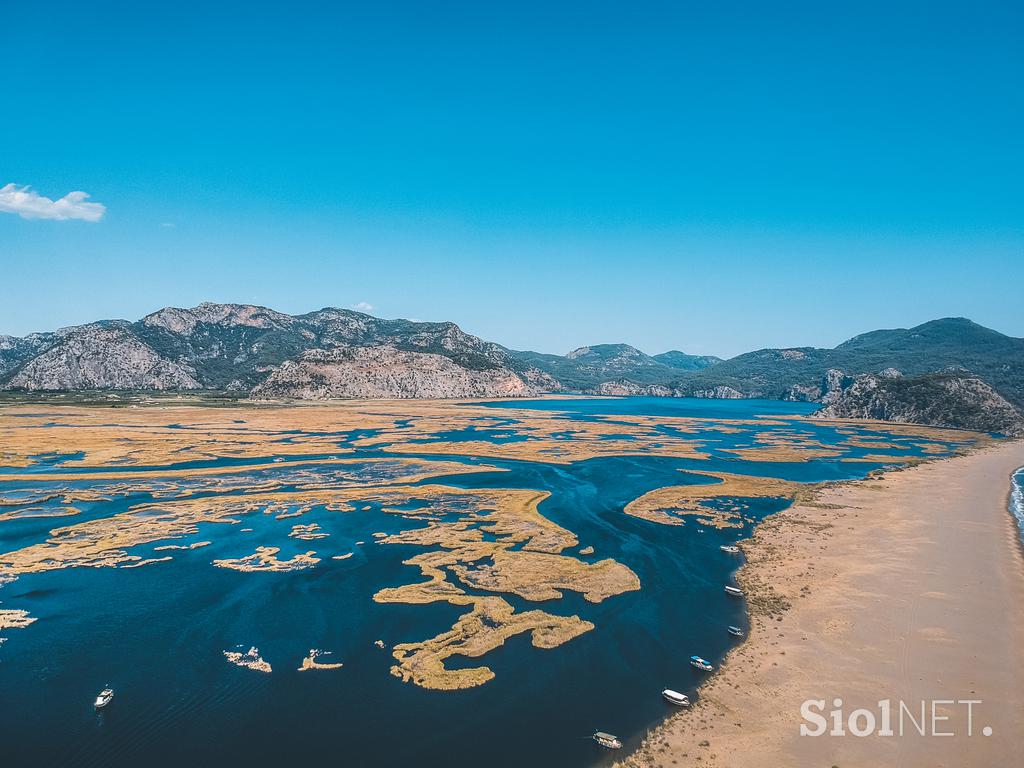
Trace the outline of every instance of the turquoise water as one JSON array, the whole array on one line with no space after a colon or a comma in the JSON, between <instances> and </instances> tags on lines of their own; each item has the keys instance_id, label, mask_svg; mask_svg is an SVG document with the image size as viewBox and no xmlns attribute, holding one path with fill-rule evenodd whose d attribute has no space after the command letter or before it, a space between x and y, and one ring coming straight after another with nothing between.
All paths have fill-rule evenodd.
<instances>
[{"instance_id":1,"label":"turquoise water","mask_svg":"<svg viewBox=\"0 0 1024 768\"><path fill-rule=\"evenodd\" d=\"M517 400L503 400L480 403L488 407L512 409L527 408L533 410L557 411L582 416L639 415L707 418L716 419L744 419L759 415L763 416L808 415L819 409L820 405L815 403L744 399L673 398L665 397L611 397L600 398Z\"/></svg>"},{"instance_id":2,"label":"turquoise water","mask_svg":"<svg viewBox=\"0 0 1024 768\"><path fill-rule=\"evenodd\" d=\"M718 663L735 641L725 627L746 624L743 602L725 597L722 589L742 561L718 548L748 535L753 522L786 506L784 500L755 500L743 529L718 530L697 525L664 526L622 514L624 505L651 489L705 479L685 470L720 470L809 482L860 477L879 465L822 459L788 463L745 462L720 450L752 444L752 432L730 435L709 432L710 460L684 460L650 456L598 458L565 465L486 459L500 471L429 480L465 488L530 488L551 492L539 511L596 549L589 561L612 557L636 571L643 588L592 605L570 591L561 601L533 603L503 594L519 611L539 608L561 615L580 614L597 628L551 651L534 649L523 634L479 660L495 670L495 679L479 688L449 692L427 691L392 677L390 652L373 647L377 638L393 643L426 638L447 630L465 609L442 603L421 606L374 603L377 589L422 580L417 569L400 562L424 549L399 545L372 546L372 532L390 533L422 524L380 511L380 505L345 514L315 508L298 520L251 514L239 525L207 525L184 542L210 540L208 548L173 553L174 560L135 569L76 568L26 575L0 588L1 607L25 609L39 621L26 628L7 630L0 651L0 742L6 765L104 766L208 764L259 766L303 763L388 766L412 765L587 766L611 759L586 737L596 729L611 731L633 746L668 710L659 693L666 686L694 694L702 676L687 664L696 653ZM774 402L627 399L494 403L494 407L557 409L576 419L635 414L740 419L804 414L808 406ZM211 567L212 559L237 556L265 543L282 547L281 557L312 549L356 555L345 561L324 560L312 570L289 573L243 573ZM0 521L0 553L43 540L51 528L111 514L153 497L131 492L108 501L83 504L80 517ZM275 671L266 675L228 665L221 652L256 645ZM506 426L443 433L446 440L514 441L514 420ZM310 647L329 649L342 670L298 672L299 663ZM315 543L285 537L295 522L320 524L332 537ZM847 438L830 426L800 423L800 428L826 444ZM114 703L99 715L91 700L108 683L117 691ZM250 478L285 477L293 460L246 474ZM224 459L173 466L244 466L246 460ZM49 471L62 471L59 457L39 457ZM6 482L5 495L32 485ZM388 456L384 446L359 455ZM889 454L914 453L908 447L884 451ZM355 436L338 433L339 447ZM345 468L356 476L370 468ZM150 544L137 554L153 555Z\"/></svg>"}]
</instances>

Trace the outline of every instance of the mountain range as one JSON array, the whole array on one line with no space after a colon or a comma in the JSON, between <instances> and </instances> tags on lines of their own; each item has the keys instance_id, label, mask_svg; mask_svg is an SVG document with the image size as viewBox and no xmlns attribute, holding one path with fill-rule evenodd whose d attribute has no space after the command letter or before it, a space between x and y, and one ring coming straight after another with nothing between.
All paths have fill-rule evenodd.
<instances>
[{"instance_id":1,"label":"mountain range","mask_svg":"<svg viewBox=\"0 0 1024 768\"><path fill-rule=\"evenodd\" d=\"M202 390L266 399L505 397L555 392L602 394L785 399L822 402L831 414L977 427L977 403L1001 418L981 420L990 431L1013 430L1024 405L1024 339L1010 337L961 318L938 319L909 329L878 330L861 334L832 349L801 347L756 350L727 360L675 351L650 356L625 343L584 346L563 355L513 350L466 333L453 323L382 319L351 310L328 308L296 316L253 305L204 303L190 309L167 307L136 321L108 320L20 337L0 336L0 389L26 392L105 390L133 391Z\"/></svg>"}]
</instances>

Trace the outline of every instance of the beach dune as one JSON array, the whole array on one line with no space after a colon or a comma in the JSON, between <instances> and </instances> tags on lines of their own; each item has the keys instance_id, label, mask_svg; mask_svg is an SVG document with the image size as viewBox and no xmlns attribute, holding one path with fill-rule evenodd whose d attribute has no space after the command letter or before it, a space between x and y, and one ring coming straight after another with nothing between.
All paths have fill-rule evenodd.
<instances>
[{"instance_id":1,"label":"beach dune","mask_svg":"<svg viewBox=\"0 0 1024 768\"><path fill-rule=\"evenodd\" d=\"M947 766L958 768L1018 764L1024 751L1024 563L1018 529L1007 508L1011 474L1024 464L1024 442L999 442L974 452L828 488L814 502L793 507L765 521L744 547L749 561L739 575L752 603L750 639L731 653L720 671L701 690L700 704L654 729L624 766L666 765L807 767ZM858 709L869 710L877 726L864 737L852 734L848 717ZM801 723L814 733L823 724L803 718L801 708L808 699L825 704L807 711L828 718L822 736L801 735ZM891 736L882 735L882 700L889 700ZM870 723L867 714L857 713L853 726L862 733ZM833 735L832 710L840 711L843 735Z\"/></svg>"}]
</instances>

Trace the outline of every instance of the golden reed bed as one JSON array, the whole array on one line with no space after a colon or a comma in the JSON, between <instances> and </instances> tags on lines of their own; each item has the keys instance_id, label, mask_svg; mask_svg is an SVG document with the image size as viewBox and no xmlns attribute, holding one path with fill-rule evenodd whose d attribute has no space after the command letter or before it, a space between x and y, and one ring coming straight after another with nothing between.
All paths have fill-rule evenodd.
<instances>
[{"instance_id":1,"label":"golden reed bed","mask_svg":"<svg viewBox=\"0 0 1024 768\"><path fill-rule=\"evenodd\" d=\"M17 406L0 409L0 462L11 468L29 467L40 454L75 454L53 472L12 472L3 478L19 485L17 491L0 490L0 522L46 515L69 520L42 540L0 555L0 583L28 574L73 567L149 567L209 542L176 543L217 526L242 526L249 517L301 518L315 511L348 515L371 507L417 525L395 534L375 533L376 545L412 545L424 550L404 562L419 569L424 580L378 590L372 599L381 603L425 604L443 602L468 609L450 630L422 641L395 645L393 675L427 688L450 689L481 685L494 675L487 666L447 669L444 661L454 655L478 659L517 634L528 632L537 648L552 648L595 628L588 620L540 610L517 612L500 594L553 604L570 590L595 603L642 587L634 571L611 558L589 563L566 551L581 545L574 534L545 518L538 508L547 494L529 490L495 489L466 490L430 481L438 477L500 470L465 458L564 463L605 456L650 455L701 461L713 452L759 462L799 462L827 456L855 460L858 449L935 451L977 442L981 436L955 432L832 423L847 435L836 445L823 445L796 417L732 420L624 415L577 420L556 412L515 408L497 410L470 403L402 401L221 408L195 407L104 408ZM679 525L688 517L705 526L741 525L749 498L794 498L808 489L802 483L723 472L703 472L709 483L675 485L653 490L628 504L625 513L657 523ZM353 554L336 551L318 523L296 520L289 537L314 542L314 549L283 558L277 541L212 561L211 565L255 574L303 571ZM107 516L74 523L82 506L144 493L155 499ZM0 628L23 628L33 620L22 611L6 609ZM441 436L455 430L515 441L451 440ZM245 465L181 466L223 459L243 459ZM263 663L233 651L243 665ZM387 455L352 455L357 451L378 451ZM907 462L907 455L875 457Z\"/></svg>"}]
</instances>

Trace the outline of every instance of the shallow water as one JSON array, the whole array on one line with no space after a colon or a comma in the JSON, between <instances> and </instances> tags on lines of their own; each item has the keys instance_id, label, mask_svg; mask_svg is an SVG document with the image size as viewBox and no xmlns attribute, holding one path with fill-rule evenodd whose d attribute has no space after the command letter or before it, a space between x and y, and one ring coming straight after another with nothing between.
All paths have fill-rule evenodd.
<instances>
[{"instance_id":1,"label":"shallow water","mask_svg":"<svg viewBox=\"0 0 1024 768\"><path fill-rule=\"evenodd\" d=\"M597 628L555 649L538 650L521 634L479 660L449 661L451 667L486 663L497 676L483 686L463 691L428 691L389 675L391 654L372 645L424 639L447 630L465 609L443 603L416 606L374 603L374 591L422 579L418 569L400 562L423 549L401 545L374 546L372 534L421 525L370 505L368 510L339 514L316 507L298 520L251 514L242 525L206 525L185 541L212 541L202 549L173 552L174 559L140 568L75 568L23 575L0 589L2 607L26 609L37 621L27 628L6 630L0 650L0 749L7 765L174 766L188 763L260 766L309 761L382 766L412 765L582 766L609 759L588 737L596 728L616 733L631 746L670 709L659 696L665 686L693 694L703 676L687 664L691 653L719 662L735 640L725 632L728 624L746 626L744 604L722 593L741 559L718 548L748 535L753 522L787 505L779 499L754 500L743 529L716 530L690 521L680 526L660 525L622 514L623 506L647 491L667 485L707 481L685 470L718 470L808 482L860 477L879 465L822 459L782 463L742 461L719 449L750 444L751 434L709 435L711 459L701 460L640 456L596 458L564 465L487 459L498 471L428 480L463 488L524 488L550 491L539 511L596 550L582 560L616 559L637 573L643 588L592 605L571 591L561 600L537 604L503 594L518 611L539 608L561 615L578 614ZM774 402L625 399L494 403L494 408L536 408L565 412L575 419L622 415L684 416L730 419L806 414L807 405ZM50 529L117 512L154 497L145 492L82 505L80 517L0 521L0 553L43 540ZM356 554L343 562L326 558L312 570L289 573L245 573L211 567L210 563L272 542L284 557L311 549ZM267 675L226 664L222 652L256 645L275 670ZM437 435L449 441L516 441L506 428L454 430ZM311 647L329 649L342 670L298 672L299 662ZM286 538L294 522L317 522L331 537L314 543ZM828 445L846 438L832 427L802 423L800 428ZM90 705L97 692L109 683L117 691L113 705L98 715ZM286 472L292 460L252 472L254 479ZM173 466L244 466L245 460L221 459ZM60 457L40 457L40 471L64 471ZM909 445L886 454L918 455ZM387 456L386 445L359 455ZM8 481L5 494L22 487ZM339 433L339 444L355 437Z\"/></svg>"}]
</instances>

